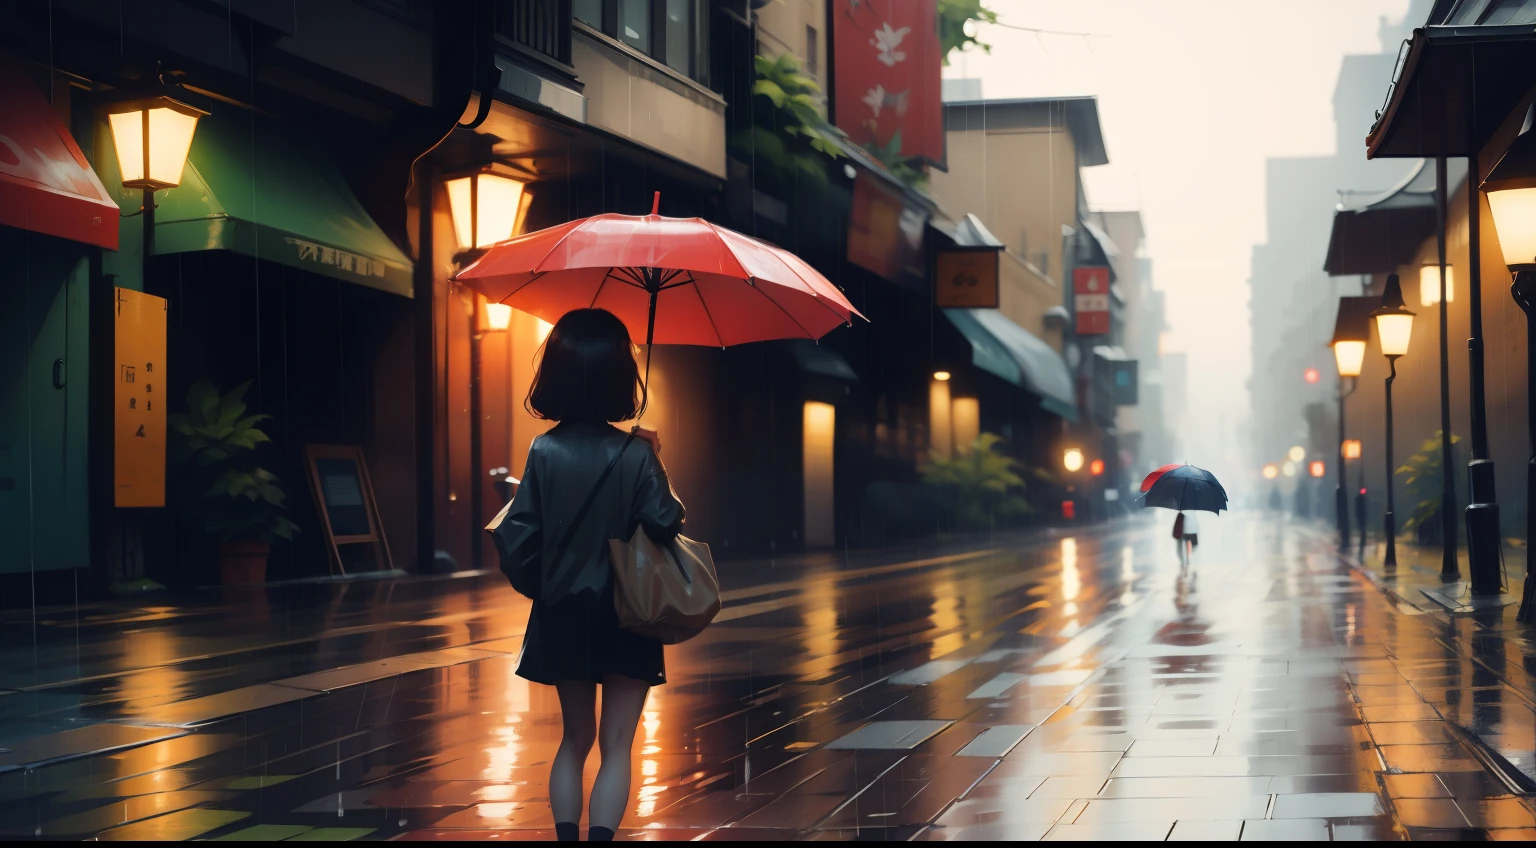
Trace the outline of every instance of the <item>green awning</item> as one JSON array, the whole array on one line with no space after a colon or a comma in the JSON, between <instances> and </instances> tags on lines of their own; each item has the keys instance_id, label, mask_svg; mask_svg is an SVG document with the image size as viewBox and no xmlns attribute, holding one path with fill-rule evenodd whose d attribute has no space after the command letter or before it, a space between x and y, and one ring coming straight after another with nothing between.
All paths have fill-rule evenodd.
<instances>
[{"instance_id":1,"label":"green awning","mask_svg":"<svg viewBox=\"0 0 1536 848\"><path fill-rule=\"evenodd\" d=\"M412 296L412 263L366 213L322 146L267 120L227 107L199 120L181 185L157 195L155 254L168 254L207 250L227 250L405 296Z\"/></svg>"},{"instance_id":2,"label":"green awning","mask_svg":"<svg viewBox=\"0 0 1536 848\"><path fill-rule=\"evenodd\" d=\"M1059 354L1042 340L1012 322L995 309L945 309L944 314L971 345L973 365L1039 396L1043 408L1069 421L1077 419L1076 397L1070 372Z\"/></svg>"}]
</instances>

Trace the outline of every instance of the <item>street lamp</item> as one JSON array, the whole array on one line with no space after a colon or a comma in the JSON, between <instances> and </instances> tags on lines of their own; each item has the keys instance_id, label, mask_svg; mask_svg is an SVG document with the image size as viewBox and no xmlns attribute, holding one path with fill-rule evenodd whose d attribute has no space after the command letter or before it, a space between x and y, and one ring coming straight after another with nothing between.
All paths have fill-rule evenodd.
<instances>
[{"instance_id":1,"label":"street lamp","mask_svg":"<svg viewBox=\"0 0 1536 848\"><path fill-rule=\"evenodd\" d=\"M1392 388L1396 375L1395 361L1408 352L1414 315L1404 307L1398 274L1390 274L1387 280L1380 307L1373 312L1382 352L1389 362L1389 374L1385 381L1387 505L1385 515L1386 551L1382 566L1391 573L1396 567L1394 496L1393 473L1394 468L1393 451L1393 413Z\"/></svg>"},{"instance_id":2,"label":"street lamp","mask_svg":"<svg viewBox=\"0 0 1536 848\"><path fill-rule=\"evenodd\" d=\"M1506 264L1513 276L1512 297L1527 315L1528 386L1527 390L1528 424L1533 453L1536 453L1536 371L1531 370L1536 364L1536 133L1532 126L1536 111L1534 107L1527 115L1522 131L1484 181L1481 187L1486 194ZM1536 563L1536 552L1531 547L1536 521L1536 499L1536 454L1528 462L1527 485L1527 578L1517 620L1528 623L1536 619L1536 601L1533 597L1533 567Z\"/></svg>"},{"instance_id":3,"label":"street lamp","mask_svg":"<svg viewBox=\"0 0 1536 848\"><path fill-rule=\"evenodd\" d=\"M153 251L155 192L180 185L198 120L208 113L166 95L157 95L108 105L106 112L123 187L130 189L140 189L143 193L144 238L143 255L146 264Z\"/></svg>"},{"instance_id":4,"label":"street lamp","mask_svg":"<svg viewBox=\"0 0 1536 848\"><path fill-rule=\"evenodd\" d=\"M1275 480L1279 474L1279 470L1277 466L1272 463L1263 466L1262 471L1262 476L1267 480Z\"/></svg>"},{"instance_id":5,"label":"street lamp","mask_svg":"<svg viewBox=\"0 0 1536 848\"><path fill-rule=\"evenodd\" d=\"M1363 365L1365 352L1369 337L1369 321L1363 308L1364 298L1346 297L1339 300L1335 330L1331 343L1339 376L1338 407L1340 461L1338 465L1338 479L1335 498L1336 516L1340 537L1340 552L1348 551L1350 533L1345 473L1345 399L1356 390ZM1349 387L1346 392L1346 380Z\"/></svg>"},{"instance_id":6,"label":"street lamp","mask_svg":"<svg viewBox=\"0 0 1536 848\"><path fill-rule=\"evenodd\" d=\"M509 328L513 310L511 306L500 303L486 303L485 310L487 329L494 331L505 331Z\"/></svg>"},{"instance_id":7,"label":"street lamp","mask_svg":"<svg viewBox=\"0 0 1536 848\"><path fill-rule=\"evenodd\" d=\"M525 182L512 176L500 167L493 165L450 176L445 181L457 244L461 251L471 255L492 244L512 237L520 229L532 199Z\"/></svg>"},{"instance_id":8,"label":"street lamp","mask_svg":"<svg viewBox=\"0 0 1536 848\"><path fill-rule=\"evenodd\" d=\"M1073 473L1079 471L1083 467L1084 461L1084 457L1082 451L1077 448L1068 448L1063 455L1063 466L1066 471Z\"/></svg>"},{"instance_id":9,"label":"street lamp","mask_svg":"<svg viewBox=\"0 0 1536 848\"><path fill-rule=\"evenodd\" d=\"M1421 266L1420 271L1420 301L1423 306L1432 306L1441 304L1439 274L1441 266L1435 262ZM1454 279L1454 268L1450 266L1445 266L1445 285L1446 293L1445 302L1450 303L1455 302Z\"/></svg>"},{"instance_id":10,"label":"street lamp","mask_svg":"<svg viewBox=\"0 0 1536 848\"><path fill-rule=\"evenodd\" d=\"M1300 446L1294 446L1288 450L1287 458L1292 462L1300 462L1305 458L1306 452L1304 448Z\"/></svg>"}]
</instances>

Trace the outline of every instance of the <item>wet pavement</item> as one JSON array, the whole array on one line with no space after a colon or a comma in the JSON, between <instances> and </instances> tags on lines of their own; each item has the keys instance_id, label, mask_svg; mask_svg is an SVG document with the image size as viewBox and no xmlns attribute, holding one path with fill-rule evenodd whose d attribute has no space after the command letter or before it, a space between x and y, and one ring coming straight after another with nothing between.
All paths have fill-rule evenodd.
<instances>
[{"instance_id":1,"label":"wet pavement","mask_svg":"<svg viewBox=\"0 0 1536 848\"><path fill-rule=\"evenodd\" d=\"M619 838L680 839L1533 839L1536 814L1468 726L1531 752L1530 651L1522 631L1504 632L1500 646L1467 620L1405 604L1335 555L1319 530L1238 516L1212 521L1191 567L1180 567L1164 521L991 539L905 550L722 565L727 609L704 637L668 651L669 685L653 691L634 752L635 796ZM0 834L12 837L135 839L519 839L552 837L544 780L560 734L555 694L513 675L527 605L496 574L294 587L156 605L109 605L0 619L0 746Z\"/></svg>"}]
</instances>

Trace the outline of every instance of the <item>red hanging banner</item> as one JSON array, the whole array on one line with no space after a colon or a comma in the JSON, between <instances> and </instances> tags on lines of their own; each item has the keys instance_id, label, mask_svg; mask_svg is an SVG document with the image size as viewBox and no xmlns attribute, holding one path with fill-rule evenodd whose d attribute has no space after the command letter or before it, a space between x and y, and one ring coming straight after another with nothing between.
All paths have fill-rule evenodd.
<instances>
[{"instance_id":1,"label":"red hanging banner","mask_svg":"<svg viewBox=\"0 0 1536 848\"><path fill-rule=\"evenodd\" d=\"M895 152L903 158L922 157L936 163L944 160L944 135L941 93L941 47L938 33L937 0L833 0L833 42L835 82L835 124L860 146L870 144Z\"/></svg>"},{"instance_id":2,"label":"red hanging banner","mask_svg":"<svg viewBox=\"0 0 1536 848\"><path fill-rule=\"evenodd\" d=\"M1101 266L1074 268L1073 276L1076 331L1077 335L1104 335L1110 333L1109 268Z\"/></svg>"}]
</instances>

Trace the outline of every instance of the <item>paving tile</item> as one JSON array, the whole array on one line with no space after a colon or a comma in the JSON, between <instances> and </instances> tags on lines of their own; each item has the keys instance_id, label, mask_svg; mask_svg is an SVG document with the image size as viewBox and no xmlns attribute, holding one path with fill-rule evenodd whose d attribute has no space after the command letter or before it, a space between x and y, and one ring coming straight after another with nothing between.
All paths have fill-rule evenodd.
<instances>
[{"instance_id":1,"label":"paving tile","mask_svg":"<svg viewBox=\"0 0 1536 848\"><path fill-rule=\"evenodd\" d=\"M1276 841L1285 842L1308 841L1330 841L1331 837L1327 822L1322 820L1290 819L1286 820L1244 820L1240 841Z\"/></svg>"},{"instance_id":2,"label":"paving tile","mask_svg":"<svg viewBox=\"0 0 1536 848\"><path fill-rule=\"evenodd\" d=\"M1096 777L1073 777L1056 776L1047 778L1027 797L1032 798L1062 798L1069 799L1092 798L1098 795L1106 781Z\"/></svg>"},{"instance_id":3,"label":"paving tile","mask_svg":"<svg viewBox=\"0 0 1536 848\"><path fill-rule=\"evenodd\" d=\"M1455 738L1448 731L1443 721L1426 721L1384 722L1370 725L1371 736L1378 745L1402 745L1455 744Z\"/></svg>"},{"instance_id":4,"label":"paving tile","mask_svg":"<svg viewBox=\"0 0 1536 848\"><path fill-rule=\"evenodd\" d=\"M317 696L315 692L270 684L259 684L199 698L182 701L156 708L154 712L157 722L175 726L191 726L210 722L216 719L296 701Z\"/></svg>"},{"instance_id":5,"label":"paving tile","mask_svg":"<svg viewBox=\"0 0 1536 848\"><path fill-rule=\"evenodd\" d=\"M955 756L970 756L1000 758L1004 756L1022 741L1034 727L1030 725L1001 725L988 728L968 743L957 752Z\"/></svg>"},{"instance_id":6,"label":"paving tile","mask_svg":"<svg viewBox=\"0 0 1536 848\"><path fill-rule=\"evenodd\" d=\"M1414 773L1416 774L1382 774L1384 785L1388 795L1393 799L1448 798L1453 797L1450 791L1435 774Z\"/></svg>"},{"instance_id":7,"label":"paving tile","mask_svg":"<svg viewBox=\"0 0 1536 848\"><path fill-rule=\"evenodd\" d=\"M1056 824L1045 836L1043 841L1088 841L1101 842L1165 841L1174 825L1172 821L1155 822L1120 822L1100 824Z\"/></svg>"},{"instance_id":8,"label":"paving tile","mask_svg":"<svg viewBox=\"0 0 1536 848\"><path fill-rule=\"evenodd\" d=\"M374 832L375 828L326 827L310 829L285 841L293 842L302 841L352 841L363 838Z\"/></svg>"},{"instance_id":9,"label":"paving tile","mask_svg":"<svg viewBox=\"0 0 1536 848\"><path fill-rule=\"evenodd\" d=\"M1187 797L1138 799L1091 799L1077 819L1075 823L1088 824L1112 822L1177 820L1183 818L1197 819L1209 816L1218 803L1223 813L1246 819L1264 817L1270 800L1268 795L1226 796L1213 804L1212 799Z\"/></svg>"},{"instance_id":10,"label":"paving tile","mask_svg":"<svg viewBox=\"0 0 1536 848\"><path fill-rule=\"evenodd\" d=\"M1394 802L1395 813L1402 824L1407 827L1443 829L1452 828L1465 828L1470 826L1465 816L1455 801L1448 799L1402 799Z\"/></svg>"},{"instance_id":11,"label":"paving tile","mask_svg":"<svg viewBox=\"0 0 1536 848\"><path fill-rule=\"evenodd\" d=\"M1389 768L1394 768L1404 772L1483 772L1482 765L1458 745L1383 745L1379 750Z\"/></svg>"},{"instance_id":12,"label":"paving tile","mask_svg":"<svg viewBox=\"0 0 1536 848\"><path fill-rule=\"evenodd\" d=\"M911 721L877 721L868 723L828 744L826 748L837 750L875 749L911 749L947 728L953 722L937 720L915 720Z\"/></svg>"},{"instance_id":13,"label":"paving tile","mask_svg":"<svg viewBox=\"0 0 1536 848\"><path fill-rule=\"evenodd\" d=\"M312 829L309 825L291 825L261 824L239 830L208 840L214 841L270 842L286 840Z\"/></svg>"},{"instance_id":14,"label":"paving tile","mask_svg":"<svg viewBox=\"0 0 1536 848\"><path fill-rule=\"evenodd\" d=\"M1167 841L1183 842L1188 841L1238 841L1243 825L1241 820L1181 820L1177 821L1167 838Z\"/></svg>"},{"instance_id":15,"label":"paving tile","mask_svg":"<svg viewBox=\"0 0 1536 848\"><path fill-rule=\"evenodd\" d=\"M1003 696L1016 686L1030 679L1028 675L1013 673L1000 673L967 695L967 699L993 699Z\"/></svg>"},{"instance_id":16,"label":"paving tile","mask_svg":"<svg viewBox=\"0 0 1536 848\"><path fill-rule=\"evenodd\" d=\"M88 835L116 826L160 816L199 805L222 802L232 797L229 793L188 790L144 794L126 798L101 806L42 822L40 836L54 837ZM0 831L14 836L9 827L3 827Z\"/></svg>"},{"instance_id":17,"label":"paving tile","mask_svg":"<svg viewBox=\"0 0 1536 848\"><path fill-rule=\"evenodd\" d=\"M1379 797L1373 793L1311 793L1307 794L1285 794L1277 795L1270 815L1272 819L1330 818L1353 818L1377 816L1384 813L1385 809Z\"/></svg>"},{"instance_id":18,"label":"paving tile","mask_svg":"<svg viewBox=\"0 0 1536 848\"><path fill-rule=\"evenodd\" d=\"M1426 703L1383 705L1364 705L1359 709L1365 721L1373 723L1384 722L1411 722L1436 720L1441 717L1432 706Z\"/></svg>"},{"instance_id":19,"label":"paving tile","mask_svg":"<svg viewBox=\"0 0 1536 848\"><path fill-rule=\"evenodd\" d=\"M109 753L184 736L186 731L172 728L144 727L110 723L103 723L36 737L11 744L8 750L0 751L0 771L24 767L36 768L41 765L88 755Z\"/></svg>"},{"instance_id":20,"label":"paving tile","mask_svg":"<svg viewBox=\"0 0 1536 848\"><path fill-rule=\"evenodd\" d=\"M1325 773L1330 768L1344 768L1315 758L1296 756L1258 756L1254 757L1127 757L1119 762L1112 773L1112 777L1219 777L1257 775L1291 775Z\"/></svg>"},{"instance_id":21,"label":"paving tile","mask_svg":"<svg viewBox=\"0 0 1536 848\"><path fill-rule=\"evenodd\" d=\"M175 812L103 831L95 838L106 841L187 841L222 827L249 817L250 812L207 809L189 809Z\"/></svg>"},{"instance_id":22,"label":"paving tile","mask_svg":"<svg viewBox=\"0 0 1536 848\"><path fill-rule=\"evenodd\" d=\"M1170 740L1150 740L1138 739L1126 751L1126 757L1208 757L1213 755L1217 742L1214 738L1204 739Z\"/></svg>"},{"instance_id":23,"label":"paving tile","mask_svg":"<svg viewBox=\"0 0 1536 848\"><path fill-rule=\"evenodd\" d=\"M1536 842L1536 829L1502 829L1487 831L1486 838L1490 841L1503 841Z\"/></svg>"},{"instance_id":24,"label":"paving tile","mask_svg":"<svg viewBox=\"0 0 1536 848\"><path fill-rule=\"evenodd\" d=\"M1229 797L1264 794L1268 791L1272 778L1265 776L1243 776L1239 777L1174 777L1116 778L1110 779L1098 795L1102 798L1199 798L1216 799Z\"/></svg>"},{"instance_id":25,"label":"paving tile","mask_svg":"<svg viewBox=\"0 0 1536 848\"><path fill-rule=\"evenodd\" d=\"M1485 828L1536 828L1536 814L1519 798L1503 798L1477 801L1462 801L1457 804L1473 826Z\"/></svg>"}]
</instances>

